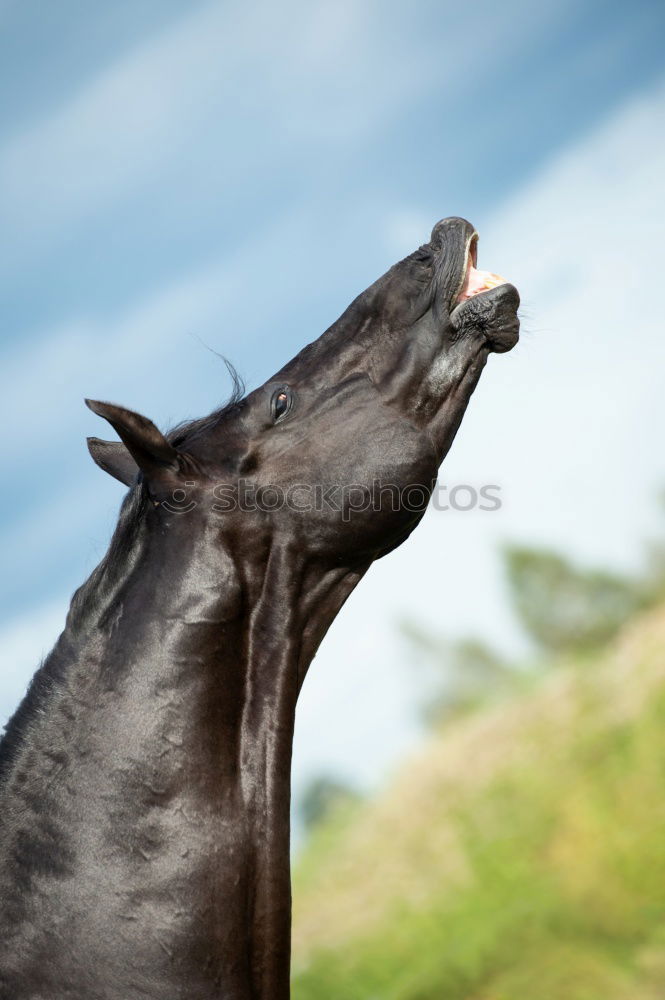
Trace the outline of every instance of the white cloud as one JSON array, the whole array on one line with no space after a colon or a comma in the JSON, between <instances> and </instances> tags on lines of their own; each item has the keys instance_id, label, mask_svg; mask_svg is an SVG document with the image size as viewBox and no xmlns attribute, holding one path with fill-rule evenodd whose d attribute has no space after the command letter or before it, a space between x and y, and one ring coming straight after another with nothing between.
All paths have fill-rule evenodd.
<instances>
[{"instance_id":1,"label":"white cloud","mask_svg":"<svg viewBox=\"0 0 665 1000\"><path fill-rule=\"evenodd\" d=\"M443 472L447 482L500 483L505 504L499 513L431 513L405 546L373 567L323 642L304 689L298 716L294 769L297 784L324 768L375 780L416 736L411 713L417 685L404 665L395 631L396 619L408 614L449 635L471 631L515 649L519 640L506 615L495 551L501 539L514 536L567 547L585 557L630 565L642 534L654 524L649 499L664 474L653 431L665 427L665 398L662 393L663 341L656 280L665 218L662 179L665 175L664 92L662 85L624 108L602 127L560 156L499 210L481 237L481 264L506 273L518 285L531 318L519 346L509 355L491 359ZM50 372L63 371L73 393L118 397L118 377L124 372L132 405L132 365L136 371L136 405L144 406L146 361L154 351L223 314L225 303L243 299L243 283L251 290L253 247L222 258L110 321L74 323L43 338L28 367L25 352L2 369L0 392L18 408L37 385L57 411L60 390L49 390ZM4 631L9 638L3 654L17 659L4 699L16 699L55 627L56 611L47 609ZM383 237L399 254L427 236L432 219L420 219L420 210L406 207L388 221ZM277 256L301 223L278 220L265 245L265 254ZM88 384L94 361L100 376L97 385ZM258 307L269 312L276 304L269 296ZM32 433L50 432L35 421Z\"/></svg>"},{"instance_id":2,"label":"white cloud","mask_svg":"<svg viewBox=\"0 0 665 1000\"><path fill-rule=\"evenodd\" d=\"M520 343L511 354L491 358L442 473L444 482L501 483L504 507L497 513L430 513L404 546L374 566L331 629L310 671L299 704L294 761L296 784L326 769L377 780L415 737L413 710L419 687L403 657L395 623L405 614L450 637L472 632L507 648L520 649L519 637L507 616L496 550L505 538L559 546L581 558L634 567L643 535L661 530L652 497L665 476L661 443L665 425L665 395L662 390L665 350L658 278L665 225L665 88L662 84L624 108L582 142L564 152L498 211L480 241L481 266L501 271L518 285L530 317ZM405 215L399 212L394 229L398 232Z\"/></svg>"},{"instance_id":3,"label":"white cloud","mask_svg":"<svg viewBox=\"0 0 665 1000\"><path fill-rule=\"evenodd\" d=\"M295 293L288 282L263 282L269 293L258 299L255 294L256 272L302 235L302 217L295 213L287 219L278 218L256 238L249 235L245 243L209 261L203 268L181 276L110 316L77 318L55 328L48 328L5 354L0 369L0 391L6 411L21 425L21 433L5 441L5 456L9 460L24 452L35 454L70 435L73 427L90 417L82 406L84 397L111 399L149 412L153 419L174 422L186 416L190 405L195 416L218 405L226 378L222 363L214 359L215 378L202 379L201 368L209 366L207 354L201 364L201 350L193 348L192 337L201 337L233 359L238 354L236 340L260 321L268 326L286 297ZM172 394L168 389L177 389L178 401L172 412L163 412Z\"/></svg>"},{"instance_id":4,"label":"white cloud","mask_svg":"<svg viewBox=\"0 0 665 1000\"><path fill-rule=\"evenodd\" d=\"M174 166L185 169L193 148L201 167L212 161L227 184L242 183L251 165L269 158L266 168L274 173L323 149L344 150L349 157L422 94L436 87L443 105L457 106L463 99L468 77L468 19L451 19L445 38L445 59L439 37L412 36L413 12L394 4L382 5L376 0L329 0L313 5L300 0L286 0L278 6L266 0L249 3L209 3L123 56L53 114L13 137L0 148L0 207L12 240L14 257L31 246L40 252L55 227L69 228L90 215L97 216L127 191L134 196L146 186L154 189ZM484 28L474 38L474 73L478 81L535 29L563 18L569 2L538 11L525 0L515 0L510 17L489 0L482 0L475 16Z\"/></svg>"},{"instance_id":5,"label":"white cloud","mask_svg":"<svg viewBox=\"0 0 665 1000\"><path fill-rule=\"evenodd\" d=\"M336 76L340 46L362 45L358 22L368 3L345 3L337 13L329 4L313 9L297 0L289 0L278 8L264 1L253 5L210 3L122 57L51 117L31 127L0 149L0 177L3 206L9 219L29 225L34 232L99 209L108 200L132 186L159 179L160 170L181 156L182 149L201 140L218 155L224 153L224 170L242 165L248 135L242 124L293 129L303 114L311 122L315 95ZM314 69L318 85L302 86L302 75ZM322 18L336 30L320 38L317 28ZM362 103L362 97L345 117L350 126ZM281 30L287 21L293 28L288 35ZM293 99L288 108L282 103L287 95ZM339 120L336 131L344 131L344 121Z\"/></svg>"}]
</instances>

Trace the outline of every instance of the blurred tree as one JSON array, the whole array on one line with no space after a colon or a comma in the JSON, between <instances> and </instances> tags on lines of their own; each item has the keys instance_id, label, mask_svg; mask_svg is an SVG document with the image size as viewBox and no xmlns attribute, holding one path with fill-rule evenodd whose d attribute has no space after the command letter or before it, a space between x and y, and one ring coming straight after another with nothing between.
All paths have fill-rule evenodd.
<instances>
[{"instance_id":1,"label":"blurred tree","mask_svg":"<svg viewBox=\"0 0 665 1000\"><path fill-rule=\"evenodd\" d=\"M323 775L312 779L306 787L301 797L299 808L300 817L306 830L310 830L326 818L334 810L345 804L353 803L360 799L358 792L349 785L338 779Z\"/></svg>"},{"instance_id":2,"label":"blurred tree","mask_svg":"<svg viewBox=\"0 0 665 1000\"><path fill-rule=\"evenodd\" d=\"M408 642L412 653L425 675L425 693L421 701L421 712L423 720L430 725L436 725L451 717L470 710L501 691L513 686L518 675L512 665L481 640L474 637L466 637L452 642L430 633L412 621L402 622L402 633Z\"/></svg>"},{"instance_id":3,"label":"blurred tree","mask_svg":"<svg viewBox=\"0 0 665 1000\"><path fill-rule=\"evenodd\" d=\"M577 566L566 557L552 550L521 545L507 545L503 551L504 566L513 607L525 631L542 653L584 652L602 646L637 612L665 598L665 542L660 539L649 543L647 564L640 576L633 578L597 568L587 569ZM481 640L472 637L451 641L428 631L412 621L402 622L401 630L424 676L425 693L420 702L423 720L432 725L475 707L495 695L511 688L530 673L504 659ZM664 490L660 500L665 509Z\"/></svg>"},{"instance_id":4,"label":"blurred tree","mask_svg":"<svg viewBox=\"0 0 665 1000\"><path fill-rule=\"evenodd\" d=\"M650 602L656 603L665 597L665 538L651 539L647 546L647 563L646 582L649 593ZM665 513L665 489L663 489L658 497L662 511Z\"/></svg>"},{"instance_id":5,"label":"blurred tree","mask_svg":"<svg viewBox=\"0 0 665 1000\"><path fill-rule=\"evenodd\" d=\"M504 549L505 570L514 608L528 635L547 652L559 653L570 650L585 650L595 648L608 641L635 612L651 602L651 587L643 580L636 580L599 569L581 569L563 556L551 550L510 545Z\"/></svg>"}]
</instances>

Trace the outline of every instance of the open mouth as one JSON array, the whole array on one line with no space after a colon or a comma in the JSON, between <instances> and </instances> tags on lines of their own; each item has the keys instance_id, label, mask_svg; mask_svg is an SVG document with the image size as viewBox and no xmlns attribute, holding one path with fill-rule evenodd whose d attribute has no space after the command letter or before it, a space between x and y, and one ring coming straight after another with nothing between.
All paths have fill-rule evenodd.
<instances>
[{"instance_id":1,"label":"open mouth","mask_svg":"<svg viewBox=\"0 0 665 1000\"><path fill-rule=\"evenodd\" d=\"M455 304L459 304L483 292L507 283L506 279L493 272L477 269L477 258L478 234L474 233L469 242L466 257L466 268L460 291L455 300Z\"/></svg>"}]
</instances>

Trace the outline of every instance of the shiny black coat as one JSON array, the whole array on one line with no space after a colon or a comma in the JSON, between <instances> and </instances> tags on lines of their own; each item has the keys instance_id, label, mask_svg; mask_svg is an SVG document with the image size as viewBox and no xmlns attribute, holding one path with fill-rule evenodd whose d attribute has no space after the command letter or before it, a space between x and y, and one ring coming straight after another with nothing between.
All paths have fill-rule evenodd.
<instances>
[{"instance_id":1,"label":"shiny black coat","mask_svg":"<svg viewBox=\"0 0 665 1000\"><path fill-rule=\"evenodd\" d=\"M372 561L399 545L415 527L490 351L508 350L517 340L517 291L507 284L455 305L476 238L465 220L448 219L436 225L430 242L394 267L354 301L338 321L266 384L214 414L164 436L147 418L110 404L88 403L115 428L121 442L89 441L94 460L130 487L108 554L73 599L64 632L36 676L0 747L0 999L13 1000L283 1000L289 996L290 908L289 845L290 758L296 701L306 670L326 630Z\"/></svg>"}]
</instances>

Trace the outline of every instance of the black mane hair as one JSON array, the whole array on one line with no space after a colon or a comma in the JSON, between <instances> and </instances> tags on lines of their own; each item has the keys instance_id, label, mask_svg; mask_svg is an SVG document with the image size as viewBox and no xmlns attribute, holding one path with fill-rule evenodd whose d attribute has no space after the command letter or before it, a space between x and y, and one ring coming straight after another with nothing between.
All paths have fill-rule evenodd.
<instances>
[{"instance_id":1,"label":"black mane hair","mask_svg":"<svg viewBox=\"0 0 665 1000\"><path fill-rule=\"evenodd\" d=\"M223 419L241 410L246 388L244 381L233 364L222 355L217 355L223 360L232 382L232 391L230 396L224 404L206 417L181 422L169 431L165 436L174 447L181 447L196 439L199 435L212 429Z\"/></svg>"}]
</instances>

